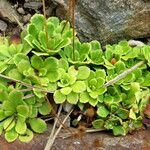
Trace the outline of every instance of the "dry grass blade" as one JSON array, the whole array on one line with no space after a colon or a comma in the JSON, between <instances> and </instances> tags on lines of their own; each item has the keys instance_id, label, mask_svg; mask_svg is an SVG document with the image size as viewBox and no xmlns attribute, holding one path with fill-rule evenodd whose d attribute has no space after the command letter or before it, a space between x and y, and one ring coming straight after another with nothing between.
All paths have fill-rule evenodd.
<instances>
[{"instance_id":1,"label":"dry grass blade","mask_svg":"<svg viewBox=\"0 0 150 150\"><path fill-rule=\"evenodd\" d=\"M88 133L92 133L96 132L105 131L107 129L103 128L98 128L100 129L88 129L84 132Z\"/></svg>"},{"instance_id":2,"label":"dry grass blade","mask_svg":"<svg viewBox=\"0 0 150 150\"><path fill-rule=\"evenodd\" d=\"M61 108L62 110L61 106L60 109L59 107L58 114L57 115L51 103L50 102L50 101L47 96L48 95L45 95L45 99L46 99L49 105L52 109L52 114L53 114L56 119L57 117L57 123L58 121L60 125L61 124L63 128L71 134L73 135L72 129L71 131L70 128L69 128L64 124L63 123L59 117L59 114L58 116L60 110L60 114L61 112ZM63 107L63 104L62 105ZM72 107L72 109L73 109L73 108Z\"/></svg>"},{"instance_id":3,"label":"dry grass blade","mask_svg":"<svg viewBox=\"0 0 150 150\"><path fill-rule=\"evenodd\" d=\"M96 132L105 131L107 129L104 128L94 129L90 128L92 129L87 129L86 128L85 133L92 133ZM64 139L74 136L72 134L68 133L62 133L64 134L59 135L59 137ZM73 132L76 133L78 132L77 129L71 129L75 131Z\"/></svg>"},{"instance_id":4,"label":"dry grass blade","mask_svg":"<svg viewBox=\"0 0 150 150\"><path fill-rule=\"evenodd\" d=\"M26 99L28 99L35 96L34 94L29 94L23 97L24 101Z\"/></svg>"},{"instance_id":5,"label":"dry grass blade","mask_svg":"<svg viewBox=\"0 0 150 150\"><path fill-rule=\"evenodd\" d=\"M143 61L139 62L130 68L126 70L122 73L117 76L113 79L107 82L102 88L106 88L111 85L117 82L122 79L135 70L145 63L146 62Z\"/></svg>"},{"instance_id":6,"label":"dry grass blade","mask_svg":"<svg viewBox=\"0 0 150 150\"><path fill-rule=\"evenodd\" d=\"M72 109L66 116L62 122L63 123L62 124L60 124L59 128L57 130L52 138L49 137L48 141L47 142L46 146L44 150L50 150L57 136L61 129L62 129L63 125L61 125L65 123L68 118L72 112L74 110Z\"/></svg>"},{"instance_id":7,"label":"dry grass blade","mask_svg":"<svg viewBox=\"0 0 150 150\"><path fill-rule=\"evenodd\" d=\"M19 80L6 76L0 73L0 77L11 81L19 83L24 86L27 87L31 88L33 91L34 88L46 93L53 93L53 92L42 88L38 86L32 86L32 85Z\"/></svg>"},{"instance_id":8,"label":"dry grass blade","mask_svg":"<svg viewBox=\"0 0 150 150\"><path fill-rule=\"evenodd\" d=\"M32 90L32 88L26 88L28 89L24 89L18 90L21 92L28 92Z\"/></svg>"},{"instance_id":9,"label":"dry grass blade","mask_svg":"<svg viewBox=\"0 0 150 150\"><path fill-rule=\"evenodd\" d=\"M55 116L55 121L53 127L49 138L53 138L52 137L54 134L57 122L58 122L58 119L57 119L60 115L62 108L63 104L61 104L58 111L57 116L56 118Z\"/></svg>"},{"instance_id":10,"label":"dry grass blade","mask_svg":"<svg viewBox=\"0 0 150 150\"><path fill-rule=\"evenodd\" d=\"M48 118L43 120L45 121L46 122L47 122L54 119L55 118Z\"/></svg>"}]
</instances>

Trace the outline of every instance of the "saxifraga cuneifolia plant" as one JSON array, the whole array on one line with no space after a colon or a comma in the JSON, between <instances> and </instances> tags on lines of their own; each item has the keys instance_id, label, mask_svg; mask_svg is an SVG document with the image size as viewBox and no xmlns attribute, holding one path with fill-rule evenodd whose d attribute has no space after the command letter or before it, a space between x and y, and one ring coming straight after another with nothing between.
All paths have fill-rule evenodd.
<instances>
[{"instance_id":1,"label":"saxifraga cuneifolia plant","mask_svg":"<svg viewBox=\"0 0 150 150\"><path fill-rule=\"evenodd\" d=\"M150 78L149 66L150 64L150 46L146 45L139 47L131 47L127 41L122 41L117 44L111 45L107 45L105 51L102 50L99 42L94 40L88 43L81 43L76 36L74 39L74 46L72 45L73 33L68 21L67 25L65 21L61 21L56 17L51 17L47 19L42 15L36 14L32 17L27 29L27 31L22 33L21 43L17 44L11 43L9 38L1 37L0 42L0 105L0 133L4 132L5 138L10 143L18 138L24 142L29 142L33 137L33 132L42 133L46 130L46 124L40 115L46 115L50 114L52 109L45 98L45 94L52 92L54 100L56 104L61 104L65 102L75 105L78 107L82 104L82 109L86 110L85 104L88 104L95 108L96 112L96 119L92 122L93 128L104 128L107 130L112 130L115 135L125 135L129 132L138 128L142 127L143 112L148 101L149 94ZM64 33L61 32L65 25ZM47 27L45 29L45 23Z\"/></svg>"}]
</instances>

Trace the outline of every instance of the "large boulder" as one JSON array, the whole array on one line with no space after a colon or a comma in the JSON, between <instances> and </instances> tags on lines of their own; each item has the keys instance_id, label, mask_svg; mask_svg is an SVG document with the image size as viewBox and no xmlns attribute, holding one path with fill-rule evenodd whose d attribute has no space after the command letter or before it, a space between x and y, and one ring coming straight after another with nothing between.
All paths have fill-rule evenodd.
<instances>
[{"instance_id":1,"label":"large boulder","mask_svg":"<svg viewBox=\"0 0 150 150\"><path fill-rule=\"evenodd\" d=\"M76 27L78 34L79 38L83 41L88 41L96 39L97 40L104 44L107 43L112 43L118 41L122 39L129 39L133 38L135 39L137 38L150 37L150 0L78 0L76 8ZM64 18L65 14L67 6L67 1L69 0L51 0L55 3L59 5L56 8L56 15L57 15Z\"/></svg>"}]
</instances>

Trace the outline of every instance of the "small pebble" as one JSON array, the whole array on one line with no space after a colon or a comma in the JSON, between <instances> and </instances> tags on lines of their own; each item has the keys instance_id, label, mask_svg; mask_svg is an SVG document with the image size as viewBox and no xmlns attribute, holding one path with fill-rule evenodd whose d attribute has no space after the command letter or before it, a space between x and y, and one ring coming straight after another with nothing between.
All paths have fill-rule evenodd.
<instances>
[{"instance_id":1,"label":"small pebble","mask_svg":"<svg viewBox=\"0 0 150 150\"><path fill-rule=\"evenodd\" d=\"M18 3L14 4L13 8L17 9L18 7Z\"/></svg>"},{"instance_id":2,"label":"small pebble","mask_svg":"<svg viewBox=\"0 0 150 150\"><path fill-rule=\"evenodd\" d=\"M130 40L128 41L129 45L134 47L135 46L139 46L140 47L146 45L142 42L137 40Z\"/></svg>"},{"instance_id":3,"label":"small pebble","mask_svg":"<svg viewBox=\"0 0 150 150\"><path fill-rule=\"evenodd\" d=\"M21 16L17 13L15 8L11 6L13 5L6 0L0 0L0 17L5 20L8 20L9 22L18 24L18 21L21 21Z\"/></svg>"},{"instance_id":4,"label":"small pebble","mask_svg":"<svg viewBox=\"0 0 150 150\"><path fill-rule=\"evenodd\" d=\"M32 14L28 14L24 16L23 17L23 21L24 23L28 23L30 21L31 15Z\"/></svg>"},{"instance_id":5,"label":"small pebble","mask_svg":"<svg viewBox=\"0 0 150 150\"><path fill-rule=\"evenodd\" d=\"M66 112L70 112L73 107L73 104L71 104L67 102L65 102L63 106L63 110Z\"/></svg>"},{"instance_id":6,"label":"small pebble","mask_svg":"<svg viewBox=\"0 0 150 150\"><path fill-rule=\"evenodd\" d=\"M0 31L5 32L7 28L7 24L2 20L0 20Z\"/></svg>"},{"instance_id":7,"label":"small pebble","mask_svg":"<svg viewBox=\"0 0 150 150\"><path fill-rule=\"evenodd\" d=\"M82 144L78 141L75 141L74 144L75 145L79 145Z\"/></svg>"},{"instance_id":8,"label":"small pebble","mask_svg":"<svg viewBox=\"0 0 150 150\"><path fill-rule=\"evenodd\" d=\"M18 13L19 13L23 15L25 14L25 12L23 8L21 7L20 7L17 9Z\"/></svg>"}]
</instances>

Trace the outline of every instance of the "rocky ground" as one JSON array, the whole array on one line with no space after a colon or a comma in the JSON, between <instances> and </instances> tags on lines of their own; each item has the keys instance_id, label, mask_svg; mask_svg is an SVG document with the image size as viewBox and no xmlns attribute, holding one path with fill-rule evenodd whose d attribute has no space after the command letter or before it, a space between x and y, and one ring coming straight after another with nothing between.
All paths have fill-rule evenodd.
<instances>
[{"instance_id":1,"label":"rocky ground","mask_svg":"<svg viewBox=\"0 0 150 150\"><path fill-rule=\"evenodd\" d=\"M123 0L119 1L117 0L112 2L107 0L97 1L93 1L83 0L82 2L78 1L76 5L76 11L75 15L76 19L76 29L78 33L79 38L83 41L99 40L102 44L111 43L117 42L122 39L139 39L143 41L148 43L150 35L150 1L140 0L130 0L125 1ZM13 33L20 32L22 28L26 27L27 24L34 13L42 13L42 2L39 0L24 0L20 1L14 0L0 0L0 33L4 35L4 34L9 35ZM53 15L61 17L62 19L66 18L67 0L46 0L46 15L49 16L53 16Z\"/></svg>"},{"instance_id":2,"label":"rocky ground","mask_svg":"<svg viewBox=\"0 0 150 150\"><path fill-rule=\"evenodd\" d=\"M52 150L150 150L150 138L149 133L150 135L150 130L142 130L129 135L128 135L124 137L115 137L110 134L111 133L101 132L84 134L81 136L76 137L74 136L67 138L63 139L64 135L63 133L60 133L61 138L58 137L53 145ZM7 143L2 136L1 138L0 136L0 150L26 150L44 150L44 148L51 130L51 128L49 125L48 131L43 134L36 135L33 140L29 143L22 143L18 140L12 143Z\"/></svg>"},{"instance_id":3,"label":"rocky ground","mask_svg":"<svg viewBox=\"0 0 150 150\"><path fill-rule=\"evenodd\" d=\"M10 35L21 31L21 28L24 28L29 21L32 15L36 12L41 12L42 3L41 2L37 2L21 1L21 3L20 3L17 1L8 1L0 0L0 33L3 34Z\"/></svg>"}]
</instances>

